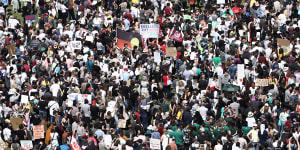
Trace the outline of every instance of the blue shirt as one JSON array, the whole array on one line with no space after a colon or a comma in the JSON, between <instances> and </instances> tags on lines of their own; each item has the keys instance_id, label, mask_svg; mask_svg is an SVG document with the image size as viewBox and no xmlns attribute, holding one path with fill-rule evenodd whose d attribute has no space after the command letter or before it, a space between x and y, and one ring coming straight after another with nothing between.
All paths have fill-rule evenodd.
<instances>
[{"instance_id":1,"label":"blue shirt","mask_svg":"<svg viewBox=\"0 0 300 150\"><path fill-rule=\"evenodd\" d=\"M130 76L130 74L126 71L124 71L122 75L123 77L123 81L126 81L127 82Z\"/></svg>"},{"instance_id":2,"label":"blue shirt","mask_svg":"<svg viewBox=\"0 0 300 150\"><path fill-rule=\"evenodd\" d=\"M69 150L69 146L66 144L62 145L60 147L61 150Z\"/></svg>"}]
</instances>

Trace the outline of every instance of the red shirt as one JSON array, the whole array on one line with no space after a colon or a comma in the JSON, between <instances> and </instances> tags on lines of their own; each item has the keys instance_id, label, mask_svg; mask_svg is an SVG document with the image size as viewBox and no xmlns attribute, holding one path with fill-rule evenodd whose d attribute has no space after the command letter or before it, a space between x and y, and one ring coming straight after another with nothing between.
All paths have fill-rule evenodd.
<instances>
[{"instance_id":1,"label":"red shirt","mask_svg":"<svg viewBox=\"0 0 300 150\"><path fill-rule=\"evenodd\" d=\"M169 6L168 5L165 9L165 13L167 16L171 16L172 8Z\"/></svg>"},{"instance_id":2,"label":"red shirt","mask_svg":"<svg viewBox=\"0 0 300 150\"><path fill-rule=\"evenodd\" d=\"M165 86L169 85L167 83L168 79L171 79L171 77L167 75L164 75L163 78L163 85Z\"/></svg>"}]
</instances>

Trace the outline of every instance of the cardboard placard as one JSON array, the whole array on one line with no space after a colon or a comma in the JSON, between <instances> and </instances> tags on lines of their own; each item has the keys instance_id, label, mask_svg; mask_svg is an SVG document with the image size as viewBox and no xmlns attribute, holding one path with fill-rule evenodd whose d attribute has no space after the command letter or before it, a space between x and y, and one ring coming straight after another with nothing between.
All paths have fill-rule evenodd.
<instances>
[{"instance_id":1,"label":"cardboard placard","mask_svg":"<svg viewBox=\"0 0 300 150\"><path fill-rule=\"evenodd\" d=\"M268 86L268 79L256 79L255 84L257 86Z\"/></svg>"},{"instance_id":2,"label":"cardboard placard","mask_svg":"<svg viewBox=\"0 0 300 150\"><path fill-rule=\"evenodd\" d=\"M166 49L166 57L176 57L177 55L177 51L176 47L169 47L167 48Z\"/></svg>"},{"instance_id":3,"label":"cardboard placard","mask_svg":"<svg viewBox=\"0 0 300 150\"><path fill-rule=\"evenodd\" d=\"M277 42L278 46L280 46L282 49L283 47L284 53L289 51L290 50L289 45L290 47L290 41L285 39L277 38Z\"/></svg>"},{"instance_id":4,"label":"cardboard placard","mask_svg":"<svg viewBox=\"0 0 300 150\"><path fill-rule=\"evenodd\" d=\"M14 130L18 130L19 129L19 125L23 123L23 119L19 117L15 118L12 118L10 119L12 126Z\"/></svg>"},{"instance_id":5,"label":"cardboard placard","mask_svg":"<svg viewBox=\"0 0 300 150\"><path fill-rule=\"evenodd\" d=\"M33 126L33 131L34 139L40 139L44 138L44 126L42 125L37 125Z\"/></svg>"},{"instance_id":6,"label":"cardboard placard","mask_svg":"<svg viewBox=\"0 0 300 150\"><path fill-rule=\"evenodd\" d=\"M15 44L11 44L5 47L7 48L9 54L12 55L16 55L16 51Z\"/></svg>"},{"instance_id":7,"label":"cardboard placard","mask_svg":"<svg viewBox=\"0 0 300 150\"><path fill-rule=\"evenodd\" d=\"M33 144L31 140L21 140L20 143L21 143L21 147L22 147L27 150L32 149L33 148Z\"/></svg>"},{"instance_id":8,"label":"cardboard placard","mask_svg":"<svg viewBox=\"0 0 300 150\"><path fill-rule=\"evenodd\" d=\"M124 119L119 119L118 124L118 128L126 128L126 120Z\"/></svg>"},{"instance_id":9,"label":"cardboard placard","mask_svg":"<svg viewBox=\"0 0 300 150\"><path fill-rule=\"evenodd\" d=\"M160 139L155 139L151 138L150 141L150 149L159 150L160 150L161 146Z\"/></svg>"}]
</instances>

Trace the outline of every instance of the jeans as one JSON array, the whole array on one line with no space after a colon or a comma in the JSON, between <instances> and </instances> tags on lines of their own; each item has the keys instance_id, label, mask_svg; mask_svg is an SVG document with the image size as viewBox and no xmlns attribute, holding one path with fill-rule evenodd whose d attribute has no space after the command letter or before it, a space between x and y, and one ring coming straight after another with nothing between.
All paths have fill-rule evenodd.
<instances>
[{"instance_id":1,"label":"jeans","mask_svg":"<svg viewBox=\"0 0 300 150\"><path fill-rule=\"evenodd\" d=\"M44 119L43 118L43 116L47 116L47 111L39 110L40 120Z\"/></svg>"},{"instance_id":2,"label":"jeans","mask_svg":"<svg viewBox=\"0 0 300 150\"><path fill-rule=\"evenodd\" d=\"M252 142L252 143L255 148L255 150L259 150L259 143L257 142Z\"/></svg>"}]
</instances>

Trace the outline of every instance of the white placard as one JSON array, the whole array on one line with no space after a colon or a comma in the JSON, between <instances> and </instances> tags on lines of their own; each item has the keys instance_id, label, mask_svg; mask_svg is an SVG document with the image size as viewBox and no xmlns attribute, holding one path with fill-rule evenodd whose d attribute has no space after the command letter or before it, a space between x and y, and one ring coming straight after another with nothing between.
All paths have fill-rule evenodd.
<instances>
[{"instance_id":1,"label":"white placard","mask_svg":"<svg viewBox=\"0 0 300 150\"><path fill-rule=\"evenodd\" d=\"M82 47L81 41L71 41L71 47L74 49L81 49Z\"/></svg>"},{"instance_id":2,"label":"white placard","mask_svg":"<svg viewBox=\"0 0 300 150\"><path fill-rule=\"evenodd\" d=\"M159 34L159 24L140 24L140 34L141 34L143 38L158 38Z\"/></svg>"},{"instance_id":3,"label":"white placard","mask_svg":"<svg viewBox=\"0 0 300 150\"><path fill-rule=\"evenodd\" d=\"M238 75L237 76L238 84L241 85L242 85L243 79L245 77L244 64L238 64L237 67L237 71Z\"/></svg>"},{"instance_id":4,"label":"white placard","mask_svg":"<svg viewBox=\"0 0 300 150\"><path fill-rule=\"evenodd\" d=\"M155 61L158 65L161 61L160 53L158 52L154 52L154 63Z\"/></svg>"},{"instance_id":5,"label":"white placard","mask_svg":"<svg viewBox=\"0 0 300 150\"><path fill-rule=\"evenodd\" d=\"M155 139L151 138L150 141L150 149L159 150L160 150L161 146L160 141L159 139Z\"/></svg>"},{"instance_id":6,"label":"white placard","mask_svg":"<svg viewBox=\"0 0 300 150\"><path fill-rule=\"evenodd\" d=\"M78 104L84 104L85 99L87 99L90 105L92 102L92 96L89 94L79 94L78 97Z\"/></svg>"},{"instance_id":7,"label":"white placard","mask_svg":"<svg viewBox=\"0 0 300 150\"><path fill-rule=\"evenodd\" d=\"M21 103L26 104L28 103L29 97L30 96L25 95L21 95Z\"/></svg>"},{"instance_id":8,"label":"white placard","mask_svg":"<svg viewBox=\"0 0 300 150\"><path fill-rule=\"evenodd\" d=\"M217 4L222 5L220 4L225 4L225 0L217 0Z\"/></svg>"}]
</instances>

